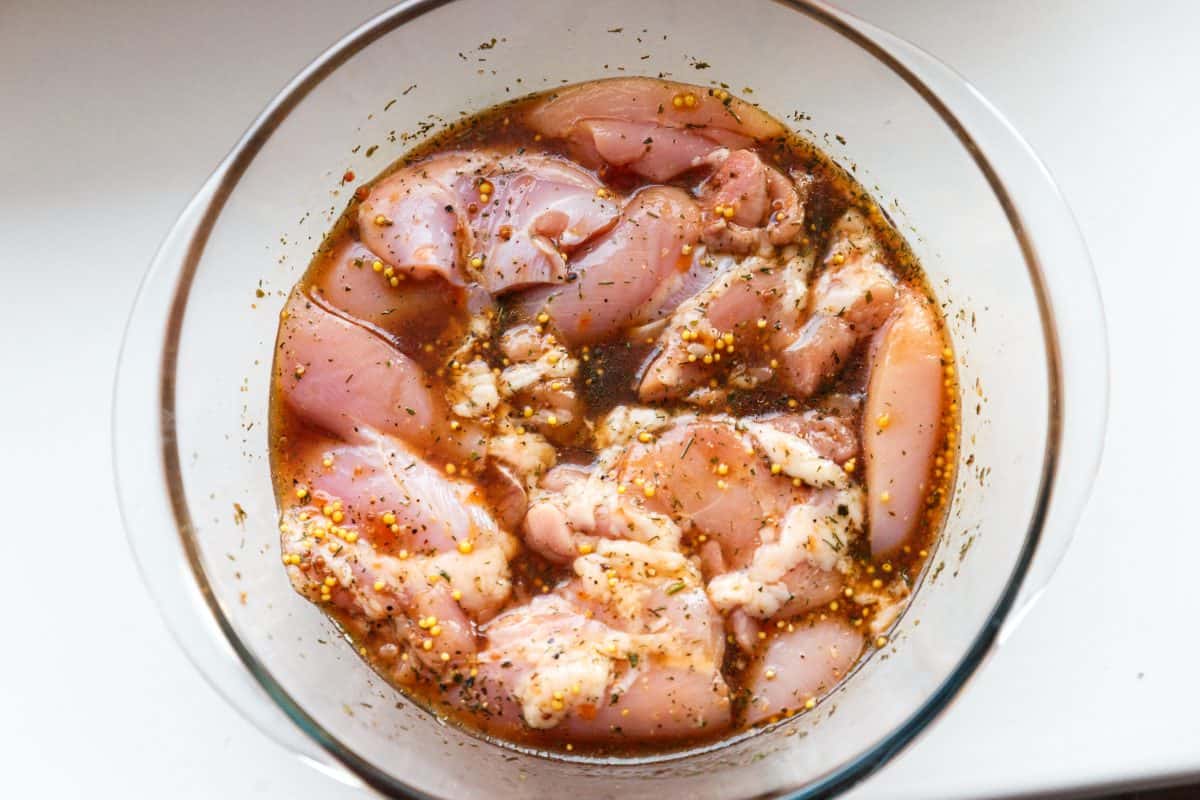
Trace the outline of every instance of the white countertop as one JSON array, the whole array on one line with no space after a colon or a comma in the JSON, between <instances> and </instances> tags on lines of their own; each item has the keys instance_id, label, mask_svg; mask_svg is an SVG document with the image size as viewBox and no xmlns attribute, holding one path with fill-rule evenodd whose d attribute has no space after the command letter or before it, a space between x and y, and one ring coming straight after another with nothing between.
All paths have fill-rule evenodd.
<instances>
[{"instance_id":1,"label":"white countertop","mask_svg":"<svg viewBox=\"0 0 1200 800\"><path fill-rule=\"evenodd\" d=\"M125 0L104 4L10 0L0 4L0 347L4 366L0 474L10 504L1 577L12 632L0 663L0 794L12 797L362 797L297 762L225 705L177 650L136 575L117 516L109 461L109 397L120 332L141 274L178 212L250 120L285 81L336 37L386 4L380 0L159 3ZM1107 453L1075 543L1042 601L942 718L906 752L853 793L856 798L978 797L1200 778L1200 683L1195 679L1200 648L1191 626L1200 556L1200 526L1179 509L1195 489L1191 456L1198 442L1192 296L1200 293L1200 262L1195 244L1200 116L1200 4L1189 2L990 2L845 0L845 7L928 49L958 69L1011 118L1049 165L1074 209L1092 252L1109 314L1113 383Z\"/></svg>"}]
</instances>

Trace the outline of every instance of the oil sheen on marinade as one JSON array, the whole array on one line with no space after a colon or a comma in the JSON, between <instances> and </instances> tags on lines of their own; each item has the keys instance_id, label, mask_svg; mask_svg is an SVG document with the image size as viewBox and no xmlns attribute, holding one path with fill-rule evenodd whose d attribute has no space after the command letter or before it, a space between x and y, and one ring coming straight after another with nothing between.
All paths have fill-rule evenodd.
<instances>
[{"instance_id":1,"label":"oil sheen on marinade","mask_svg":"<svg viewBox=\"0 0 1200 800\"><path fill-rule=\"evenodd\" d=\"M578 752L626 753L691 746L811 709L885 638L923 568L951 484L956 410L952 361L937 304L905 244L867 194L822 154L761 111L721 90L635 78L592 82L516 101L463 121L359 188L282 312L274 370L271 437L284 563L296 590L330 614L380 675L439 714L507 741Z\"/></svg>"}]
</instances>

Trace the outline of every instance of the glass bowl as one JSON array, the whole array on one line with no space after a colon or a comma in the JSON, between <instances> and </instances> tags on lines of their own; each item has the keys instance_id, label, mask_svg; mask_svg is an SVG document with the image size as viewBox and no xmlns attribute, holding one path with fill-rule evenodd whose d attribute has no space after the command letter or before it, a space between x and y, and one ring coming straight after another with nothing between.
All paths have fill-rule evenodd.
<instances>
[{"instance_id":1,"label":"glass bowl","mask_svg":"<svg viewBox=\"0 0 1200 800\"><path fill-rule=\"evenodd\" d=\"M844 788L887 761L944 709L1042 590L1068 542L1087 495L1103 442L1107 381L1104 318L1089 259L1069 211L1042 165L1010 125L963 79L916 47L819 2L721 2L413 0L379 15L322 54L270 103L195 197L167 238L144 280L128 325L115 390L114 443L119 495L128 535L146 583L183 648L221 694L284 746L339 779L410 797L519 796L746 798L827 794ZM294 593L281 566L267 455L266 410L275 329L286 292L352 191L343 172L369 178L431 128L506 99L562 83L622 74L662 75L687 82L721 81L795 127L853 172L887 210L920 256L950 320L962 390L961 462L948 520L919 591L884 647L810 712L725 745L647 758L598 760L520 751L447 726L391 689L360 660L321 611Z\"/></svg>"}]
</instances>

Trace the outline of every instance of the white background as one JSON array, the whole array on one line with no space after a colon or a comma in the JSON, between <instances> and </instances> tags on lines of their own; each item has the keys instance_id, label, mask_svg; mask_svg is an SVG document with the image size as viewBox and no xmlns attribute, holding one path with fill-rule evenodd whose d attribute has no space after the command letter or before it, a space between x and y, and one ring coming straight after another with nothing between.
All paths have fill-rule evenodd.
<instances>
[{"instance_id":1,"label":"white background","mask_svg":"<svg viewBox=\"0 0 1200 800\"><path fill-rule=\"evenodd\" d=\"M0 795L8 797L359 797L296 762L225 705L178 652L138 580L119 525L109 462L109 397L120 332L139 278L177 213L255 114L289 77L337 37L384 6L383 0L328 2L170 2L127 0L106 4L0 0L0 458L4 511L0 539L0 596L7 600L6 643L0 651ZM1198 425L1195 297L1200 293L1195 187L1200 174L1200 2L995 2L844 0L847 8L921 45L957 68L1008 115L1048 163L1072 205L1092 251L1109 315L1112 357L1112 413L1105 460L1074 546L1040 605L931 731L855 793L857 797L971 797L1187 778L1200 774L1200 684L1197 680L1196 583L1200 559L1200 526L1193 515Z\"/></svg>"}]
</instances>

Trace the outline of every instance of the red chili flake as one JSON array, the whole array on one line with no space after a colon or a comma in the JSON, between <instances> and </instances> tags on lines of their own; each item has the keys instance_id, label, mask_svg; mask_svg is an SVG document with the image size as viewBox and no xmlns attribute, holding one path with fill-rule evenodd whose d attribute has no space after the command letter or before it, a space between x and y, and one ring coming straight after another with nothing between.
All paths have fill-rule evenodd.
<instances>
[{"instance_id":1,"label":"red chili flake","mask_svg":"<svg viewBox=\"0 0 1200 800\"><path fill-rule=\"evenodd\" d=\"M342 183L349 183L355 181L355 174L353 170L347 169L342 178Z\"/></svg>"},{"instance_id":2,"label":"red chili flake","mask_svg":"<svg viewBox=\"0 0 1200 800\"><path fill-rule=\"evenodd\" d=\"M362 201L366 200L369 195L369 188L364 185L356 188L354 195L357 200Z\"/></svg>"}]
</instances>

